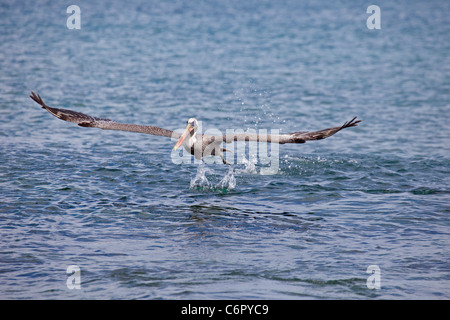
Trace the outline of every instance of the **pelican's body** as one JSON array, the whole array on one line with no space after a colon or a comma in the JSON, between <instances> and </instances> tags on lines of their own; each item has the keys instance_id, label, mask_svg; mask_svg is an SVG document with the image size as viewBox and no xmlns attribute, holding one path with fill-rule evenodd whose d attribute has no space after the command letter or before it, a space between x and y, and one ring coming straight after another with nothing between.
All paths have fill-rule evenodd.
<instances>
[{"instance_id":1,"label":"pelican's body","mask_svg":"<svg viewBox=\"0 0 450 320\"><path fill-rule=\"evenodd\" d=\"M304 143L309 140L318 140L326 138L345 128L356 126L362 120L356 120L356 117L340 126L309 132L296 132L284 134L254 134L248 133L217 135L207 135L198 133L198 121L194 118L189 118L185 131L181 134L174 131L153 126L120 123L107 119L94 117L75 111L64 109L53 108L46 105L40 97L33 92L30 97L53 115L65 121L73 122L83 127L95 127L107 130L116 130L133 132L170 137L178 140L174 148L176 151L181 145L199 161L204 157L209 156L220 156L225 164L227 163L223 156L223 152L228 150L221 147L223 143L230 143L234 141L252 141L283 144L288 143Z\"/></svg>"},{"instance_id":2,"label":"pelican's body","mask_svg":"<svg viewBox=\"0 0 450 320\"><path fill-rule=\"evenodd\" d=\"M221 147L223 141L223 137L219 136L215 136L200 134L198 132L198 121L194 118L190 118L187 122L187 126L183 134L179 137L177 142L173 149L176 150L181 146L183 146L187 152L191 153L197 160L202 160L203 157L210 156L220 156L223 163L228 164L223 155L223 151L228 151Z\"/></svg>"}]
</instances>

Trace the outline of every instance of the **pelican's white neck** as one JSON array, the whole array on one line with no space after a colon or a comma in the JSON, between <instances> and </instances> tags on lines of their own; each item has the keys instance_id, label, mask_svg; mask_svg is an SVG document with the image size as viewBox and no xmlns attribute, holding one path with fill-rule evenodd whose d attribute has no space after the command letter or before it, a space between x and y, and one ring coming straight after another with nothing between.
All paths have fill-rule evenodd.
<instances>
[{"instance_id":1,"label":"pelican's white neck","mask_svg":"<svg viewBox=\"0 0 450 320\"><path fill-rule=\"evenodd\" d=\"M197 132L195 131L191 138L189 140L190 144L192 145L197 142L197 140L196 136Z\"/></svg>"}]
</instances>

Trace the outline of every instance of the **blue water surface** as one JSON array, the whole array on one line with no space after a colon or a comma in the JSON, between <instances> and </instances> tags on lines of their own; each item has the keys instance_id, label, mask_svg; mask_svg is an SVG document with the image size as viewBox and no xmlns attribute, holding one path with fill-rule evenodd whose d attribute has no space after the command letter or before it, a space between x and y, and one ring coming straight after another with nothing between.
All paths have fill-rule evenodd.
<instances>
[{"instance_id":1,"label":"blue water surface","mask_svg":"<svg viewBox=\"0 0 450 320\"><path fill-rule=\"evenodd\" d=\"M55 1L1 1L0 13L0 299L450 299L450 169L450 1L379 1L381 29L367 29L367 1L114 1L104 2L79 0L74 3ZM172 149L176 141L163 137L79 127L53 117L27 97L34 90L49 105L123 122L155 125L174 130L182 129L190 116L202 121L202 129L224 132L228 129L297 131L314 130L340 125L357 115L363 122L322 141L279 146L279 170L274 174L260 174L265 164L247 154L238 160L235 144L231 169L223 164L176 163ZM80 6L81 29L68 29L66 9L71 3ZM67 287L69 265L77 265L81 271L80 290ZM368 287L368 266L379 267L379 288Z\"/></svg>"}]
</instances>

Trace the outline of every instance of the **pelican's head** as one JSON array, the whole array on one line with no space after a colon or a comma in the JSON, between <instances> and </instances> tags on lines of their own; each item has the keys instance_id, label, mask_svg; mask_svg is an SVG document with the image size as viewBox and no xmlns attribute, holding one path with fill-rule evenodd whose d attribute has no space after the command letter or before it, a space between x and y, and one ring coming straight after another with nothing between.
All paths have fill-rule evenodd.
<instances>
[{"instance_id":1,"label":"pelican's head","mask_svg":"<svg viewBox=\"0 0 450 320\"><path fill-rule=\"evenodd\" d=\"M174 150L176 150L181 146L188 135L190 136L190 138L194 136L196 133L198 129L198 122L195 118L191 118L187 121L187 125L186 128L184 132L179 139L174 147Z\"/></svg>"}]
</instances>

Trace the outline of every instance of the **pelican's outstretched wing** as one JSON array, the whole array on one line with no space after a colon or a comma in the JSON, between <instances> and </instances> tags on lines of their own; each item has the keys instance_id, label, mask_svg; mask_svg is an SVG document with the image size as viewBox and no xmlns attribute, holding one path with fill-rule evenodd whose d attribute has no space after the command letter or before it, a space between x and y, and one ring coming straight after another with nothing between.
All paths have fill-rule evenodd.
<instances>
[{"instance_id":1,"label":"pelican's outstretched wing","mask_svg":"<svg viewBox=\"0 0 450 320\"><path fill-rule=\"evenodd\" d=\"M30 98L31 98L54 116L65 121L73 122L83 127L94 127L109 130L116 130L134 132L155 135L175 138L175 139L179 138L180 134L176 132L154 126L153 126L119 123L111 120L94 117L78 112L73 111L71 110L54 108L47 106L43 101L41 97L33 92L31 92Z\"/></svg>"},{"instance_id":2,"label":"pelican's outstretched wing","mask_svg":"<svg viewBox=\"0 0 450 320\"><path fill-rule=\"evenodd\" d=\"M343 124L342 126L329 128L317 131L305 132L296 132L284 134L277 135L271 134L253 134L249 133L229 134L223 135L223 141L227 143L231 143L233 141L255 141L277 143L281 144L290 143L304 143L309 140L319 140L324 139L332 135L345 128L356 126L362 120L356 120L357 117L354 117L353 119Z\"/></svg>"}]
</instances>

